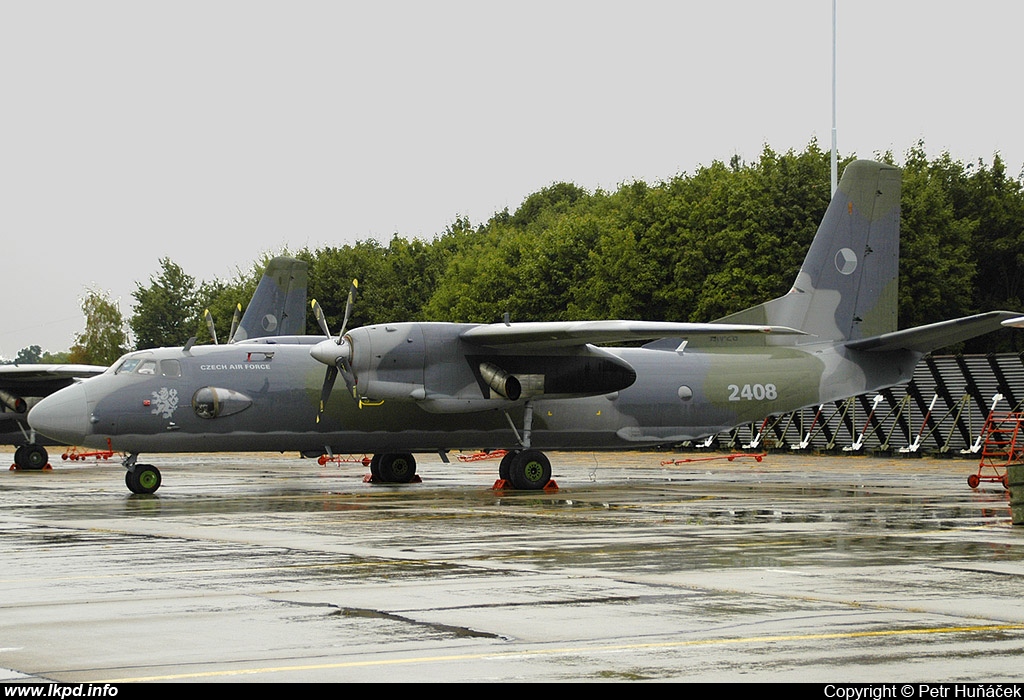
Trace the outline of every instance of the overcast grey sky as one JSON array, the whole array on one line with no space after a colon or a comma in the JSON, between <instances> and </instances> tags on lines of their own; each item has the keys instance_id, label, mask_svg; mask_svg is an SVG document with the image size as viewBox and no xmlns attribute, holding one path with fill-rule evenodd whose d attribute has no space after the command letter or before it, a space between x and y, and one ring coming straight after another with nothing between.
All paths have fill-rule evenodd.
<instances>
[{"instance_id":1,"label":"overcast grey sky","mask_svg":"<svg viewBox=\"0 0 1024 700\"><path fill-rule=\"evenodd\" d=\"M0 355L11 358L31 343L53 352L66 350L84 325L78 302L88 286L108 291L128 317L136 283L148 284L166 255L200 280L232 276L264 253L400 236L431 238L461 214L477 224L553 182L570 181L590 190L639 179L653 183L733 155L755 160L766 143L777 151L800 150L814 137L827 150L831 140L831 0L606 2L335 2L319 1L37 2L0 0L0 208L4 289ZM890 149L900 157L922 138L931 157L947 150L958 160L987 162L999 151L1014 176L1024 167L1020 41L1024 4L1007 1L839 0L839 151L865 157Z\"/></svg>"}]
</instances>

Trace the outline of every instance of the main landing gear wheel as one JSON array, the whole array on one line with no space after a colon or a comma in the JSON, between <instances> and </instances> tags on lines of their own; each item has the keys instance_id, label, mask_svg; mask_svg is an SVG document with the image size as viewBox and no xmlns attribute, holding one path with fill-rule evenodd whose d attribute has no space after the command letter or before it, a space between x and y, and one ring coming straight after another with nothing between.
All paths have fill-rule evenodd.
<instances>
[{"instance_id":1,"label":"main landing gear wheel","mask_svg":"<svg viewBox=\"0 0 1024 700\"><path fill-rule=\"evenodd\" d=\"M551 467L550 462L544 453L536 450L525 450L514 457L509 466L510 480L514 488L521 490L542 490L551 479Z\"/></svg>"},{"instance_id":2,"label":"main landing gear wheel","mask_svg":"<svg viewBox=\"0 0 1024 700\"><path fill-rule=\"evenodd\" d=\"M154 465L142 465L136 464L133 470L126 471L125 478L126 485L131 492L137 494L152 494L158 489L162 481L160 472Z\"/></svg>"},{"instance_id":3,"label":"main landing gear wheel","mask_svg":"<svg viewBox=\"0 0 1024 700\"><path fill-rule=\"evenodd\" d=\"M511 479L511 465L514 459L519 456L520 452L519 450L509 450L502 458L499 467L499 478L510 483Z\"/></svg>"},{"instance_id":4,"label":"main landing gear wheel","mask_svg":"<svg viewBox=\"0 0 1024 700\"><path fill-rule=\"evenodd\" d=\"M48 464L48 454L45 448L40 445L30 444L19 446L15 452L15 465L18 469L25 470L41 470Z\"/></svg>"},{"instance_id":5,"label":"main landing gear wheel","mask_svg":"<svg viewBox=\"0 0 1024 700\"><path fill-rule=\"evenodd\" d=\"M373 464L371 460L371 474L385 483L409 483L414 480L416 473L416 461L412 454L406 453L387 453L373 456L377 464L377 474L373 473Z\"/></svg>"}]
</instances>

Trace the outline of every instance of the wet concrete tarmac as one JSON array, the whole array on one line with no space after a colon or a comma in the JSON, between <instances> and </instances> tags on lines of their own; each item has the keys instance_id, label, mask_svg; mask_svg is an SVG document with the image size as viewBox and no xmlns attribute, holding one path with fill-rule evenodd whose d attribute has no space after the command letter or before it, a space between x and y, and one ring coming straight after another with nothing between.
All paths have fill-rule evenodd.
<instances>
[{"instance_id":1,"label":"wet concrete tarmac","mask_svg":"<svg viewBox=\"0 0 1024 700\"><path fill-rule=\"evenodd\" d=\"M494 493L497 461L443 464L437 457L420 457L421 484L390 486L364 484L361 464L322 465L288 455L223 455L147 456L164 471L163 487L152 497L129 494L119 464L58 462L52 472L0 472L0 679L77 682L184 681L590 681L615 680L881 682L1021 681L1024 674L1024 527L1011 525L1007 494L999 484L965 485L977 462L779 455L663 466L661 453L551 454L559 490L553 493Z\"/></svg>"}]
</instances>

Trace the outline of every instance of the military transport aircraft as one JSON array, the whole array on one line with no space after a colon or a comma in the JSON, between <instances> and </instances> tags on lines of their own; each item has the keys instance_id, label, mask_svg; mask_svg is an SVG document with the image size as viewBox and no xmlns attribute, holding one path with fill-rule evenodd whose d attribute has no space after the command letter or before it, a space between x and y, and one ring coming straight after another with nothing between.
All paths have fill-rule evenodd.
<instances>
[{"instance_id":1,"label":"military transport aircraft","mask_svg":"<svg viewBox=\"0 0 1024 700\"><path fill-rule=\"evenodd\" d=\"M44 445L74 444L45 439L31 428L27 420L27 412L38 399L49 395L71 384L103 373L108 369L102 366L75 364L13 364L0 366L0 444L16 445L15 467L24 470L36 470L44 468L50 458ZM270 261L244 314L238 311L233 322L229 342L252 338L299 334L305 331L307 263L287 257L278 257ZM218 340L208 313L207 318L214 343Z\"/></svg>"},{"instance_id":2,"label":"military transport aircraft","mask_svg":"<svg viewBox=\"0 0 1024 700\"><path fill-rule=\"evenodd\" d=\"M333 338L316 303L313 308L324 335L257 339L231 344L167 348L129 353L102 375L68 387L39 402L28 421L39 432L65 442L125 451L126 485L134 493L151 493L161 485L159 469L137 462L141 452L236 451L297 451L307 454L372 452L371 473L380 482L408 482L415 475L414 453L467 449L508 449L498 472L517 489L540 489L550 481L551 465L543 450L610 449L674 443L698 438L764 417L884 388L911 379L915 364L926 352L997 329L1021 314L997 311L897 332L900 170L885 164L859 160L848 166L791 290L782 297L707 324L618 321L477 324L392 322L347 330L351 293L342 330ZM599 344L653 339L643 347L607 347ZM332 391L340 373L346 390Z\"/></svg>"}]
</instances>

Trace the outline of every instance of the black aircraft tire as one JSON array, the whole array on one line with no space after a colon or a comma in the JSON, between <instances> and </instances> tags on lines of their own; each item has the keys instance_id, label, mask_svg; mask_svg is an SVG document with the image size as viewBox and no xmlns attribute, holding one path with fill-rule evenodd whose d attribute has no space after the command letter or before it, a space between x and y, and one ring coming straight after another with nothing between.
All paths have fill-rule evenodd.
<instances>
[{"instance_id":1,"label":"black aircraft tire","mask_svg":"<svg viewBox=\"0 0 1024 700\"><path fill-rule=\"evenodd\" d=\"M381 455L378 467L381 480L387 483L409 483L414 479L416 472L416 462L412 454L406 453L389 453Z\"/></svg>"},{"instance_id":2,"label":"black aircraft tire","mask_svg":"<svg viewBox=\"0 0 1024 700\"><path fill-rule=\"evenodd\" d=\"M126 484L130 491L136 494L152 494L160 487L162 480L159 470L154 465L136 465L133 471L128 471L125 478Z\"/></svg>"},{"instance_id":3,"label":"black aircraft tire","mask_svg":"<svg viewBox=\"0 0 1024 700\"><path fill-rule=\"evenodd\" d=\"M514 459L520 454L520 450L509 450L501 460L499 467L499 478L506 481L511 481L511 465Z\"/></svg>"},{"instance_id":4,"label":"black aircraft tire","mask_svg":"<svg viewBox=\"0 0 1024 700\"><path fill-rule=\"evenodd\" d=\"M370 465L370 469L371 477L375 480L381 480L380 468L381 454L374 454L371 459Z\"/></svg>"},{"instance_id":5,"label":"black aircraft tire","mask_svg":"<svg viewBox=\"0 0 1024 700\"><path fill-rule=\"evenodd\" d=\"M550 462L544 453L536 450L525 450L512 461L510 467L510 476L513 487L520 490L541 490L547 485L551 478L551 467Z\"/></svg>"},{"instance_id":6,"label":"black aircraft tire","mask_svg":"<svg viewBox=\"0 0 1024 700\"><path fill-rule=\"evenodd\" d=\"M27 470L41 470L48 464L48 454L45 448L40 445L35 445L31 444L18 447L15 454L15 463L20 469Z\"/></svg>"}]
</instances>

